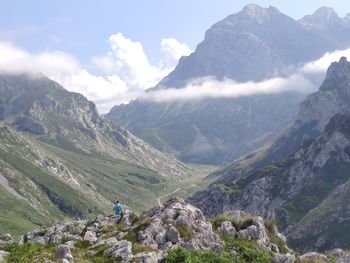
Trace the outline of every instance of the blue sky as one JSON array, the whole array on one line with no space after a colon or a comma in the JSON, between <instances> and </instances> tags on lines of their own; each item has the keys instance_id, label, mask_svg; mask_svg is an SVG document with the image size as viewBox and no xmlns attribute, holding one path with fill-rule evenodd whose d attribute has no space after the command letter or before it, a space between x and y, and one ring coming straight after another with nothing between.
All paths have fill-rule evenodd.
<instances>
[{"instance_id":1,"label":"blue sky","mask_svg":"<svg viewBox=\"0 0 350 263\"><path fill-rule=\"evenodd\" d=\"M214 23L230 14L237 12L251 2L239 0L218 0L214 1L192 0L161 1L157 0L138 1L132 0L102 0L98 1L88 0L33 0L29 1L17 0L2 1L1 7L0 32L0 40L6 40L15 43L21 47L31 51L52 50L58 49L73 54L83 62L87 62L90 57L106 52L109 47L107 41L110 35L120 32L125 36L135 41L139 41L143 44L145 51L151 62L157 61L161 55L159 44L162 38L172 37L187 44L192 50L202 40L205 30ZM323 1L319 0L269 1L253 1L263 6L273 5L294 18L300 19L303 15L313 13L319 6L331 6L342 16L350 12L350 6L346 0Z\"/></svg>"},{"instance_id":2,"label":"blue sky","mask_svg":"<svg viewBox=\"0 0 350 263\"><path fill-rule=\"evenodd\" d=\"M29 1L13 0L1 2L0 37L0 72L20 72L41 73L58 82L69 90L81 93L96 103L101 112L106 112L114 105L124 103L143 95L145 90L152 87L173 70L182 55L189 55L203 39L205 31L214 23L233 13L240 11L243 7L252 2L240 0L179 0L175 1L165 0L123 0L33 0ZM292 1L260 0L254 2L264 7L274 6L284 13L296 19L312 13L321 6L332 6L341 17L350 12L350 5L344 0L321 1L315 0L296 0ZM329 60L320 67L324 70Z\"/></svg>"}]
</instances>

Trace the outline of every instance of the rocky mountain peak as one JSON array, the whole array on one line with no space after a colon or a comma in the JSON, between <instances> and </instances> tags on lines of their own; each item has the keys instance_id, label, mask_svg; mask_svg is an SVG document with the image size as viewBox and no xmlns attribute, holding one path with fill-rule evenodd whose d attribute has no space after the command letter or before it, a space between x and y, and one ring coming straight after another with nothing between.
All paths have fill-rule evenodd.
<instances>
[{"instance_id":1,"label":"rocky mountain peak","mask_svg":"<svg viewBox=\"0 0 350 263\"><path fill-rule=\"evenodd\" d=\"M341 57L343 58L340 58L339 62L333 62L327 71L327 75L325 80L321 87L320 88L321 91L331 90L338 89L336 90L345 89L349 89L350 77L350 62L348 62L346 57Z\"/></svg>"},{"instance_id":2,"label":"rocky mountain peak","mask_svg":"<svg viewBox=\"0 0 350 263\"><path fill-rule=\"evenodd\" d=\"M256 4L250 4L246 6L245 6L240 14L249 16L249 18L253 19L259 22L263 22L265 18L269 17L272 14L276 13L280 13L278 9L274 7L271 6L267 8L264 8Z\"/></svg>"},{"instance_id":3,"label":"rocky mountain peak","mask_svg":"<svg viewBox=\"0 0 350 263\"><path fill-rule=\"evenodd\" d=\"M333 19L339 18L338 15L333 8L324 6L320 8L312 15L312 16L316 18L321 19L325 21L331 21Z\"/></svg>"},{"instance_id":4,"label":"rocky mountain peak","mask_svg":"<svg viewBox=\"0 0 350 263\"><path fill-rule=\"evenodd\" d=\"M343 24L343 19L338 16L338 15L333 8L324 6L315 11L314 14L303 17L300 21L303 25L309 27L313 27L321 29L330 25L339 24Z\"/></svg>"}]
</instances>

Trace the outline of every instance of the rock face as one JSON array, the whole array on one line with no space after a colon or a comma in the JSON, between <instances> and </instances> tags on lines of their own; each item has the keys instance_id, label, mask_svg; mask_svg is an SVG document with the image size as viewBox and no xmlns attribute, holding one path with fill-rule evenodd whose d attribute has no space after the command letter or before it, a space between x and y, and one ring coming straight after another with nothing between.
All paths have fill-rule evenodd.
<instances>
[{"instance_id":1,"label":"rock face","mask_svg":"<svg viewBox=\"0 0 350 263\"><path fill-rule=\"evenodd\" d=\"M180 101L159 103L137 100L128 104L114 107L107 116L119 123L160 150L172 152L183 161L214 164L229 162L260 147L271 139L272 135L294 120L300 103L305 98L306 94L288 93L257 95L237 98L207 99L186 102ZM327 26L326 32L321 34L319 29L313 26L309 26L311 22L293 20L273 7L265 8L255 5L249 5L240 12L229 16L213 25L206 33L204 39L190 56L181 58L175 70L160 82L153 90L184 87L186 83L198 78L211 76L219 80L227 78L240 82L260 81L279 76L288 76L297 68L310 61L321 57L325 52L345 48L350 45L350 38L345 39L341 36L350 36L350 28L338 23L333 23L332 19L314 20L313 25Z\"/></svg>"},{"instance_id":2,"label":"rock face","mask_svg":"<svg viewBox=\"0 0 350 263\"><path fill-rule=\"evenodd\" d=\"M221 213L228 209L238 209L277 220L289 238L290 243L294 248L306 250L319 249L323 250L336 247L344 248L350 244L345 237L350 233L350 229L347 227L349 215L346 199L349 192L350 144L350 64L345 58L341 58L339 62L333 64L329 67L326 78L318 92L308 96L305 101L301 104L297 120L289 131L270 148L263 160L276 161L273 165L251 171L240 177L235 174L234 170L227 169L225 177L216 182L215 186L188 199L194 204L202 208L206 214Z\"/></svg>"}]
</instances>

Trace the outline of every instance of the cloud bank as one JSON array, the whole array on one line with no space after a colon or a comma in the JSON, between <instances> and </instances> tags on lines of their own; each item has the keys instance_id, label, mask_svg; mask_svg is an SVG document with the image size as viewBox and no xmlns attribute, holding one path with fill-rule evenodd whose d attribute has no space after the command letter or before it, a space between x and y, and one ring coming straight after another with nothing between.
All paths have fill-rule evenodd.
<instances>
[{"instance_id":1,"label":"cloud bank","mask_svg":"<svg viewBox=\"0 0 350 263\"><path fill-rule=\"evenodd\" d=\"M140 99L150 101L161 102L177 100L198 100L208 98L232 98L260 94L269 94L289 91L310 92L314 90L314 85L307 79L303 75L296 74L286 78L274 78L260 82L252 82L238 83L231 79L226 79L222 81L218 81L217 79L211 77L201 78L193 80L186 85L186 87L179 89L174 89L172 88L164 90L158 90L153 92L149 92L139 97Z\"/></svg>"},{"instance_id":2,"label":"cloud bank","mask_svg":"<svg viewBox=\"0 0 350 263\"><path fill-rule=\"evenodd\" d=\"M168 89L151 91L142 95L138 98L147 101L163 102L178 100L196 100L210 98L233 98L258 94L271 94L289 91L294 91L308 93L315 91L324 77L325 73L332 62L337 61L343 56L350 58L350 49L326 53L320 59L307 63L290 76L285 78L274 78L258 82L252 82L238 83L231 79L224 79L222 82L212 77L199 78L188 82L186 86L180 89L168 87Z\"/></svg>"}]
</instances>

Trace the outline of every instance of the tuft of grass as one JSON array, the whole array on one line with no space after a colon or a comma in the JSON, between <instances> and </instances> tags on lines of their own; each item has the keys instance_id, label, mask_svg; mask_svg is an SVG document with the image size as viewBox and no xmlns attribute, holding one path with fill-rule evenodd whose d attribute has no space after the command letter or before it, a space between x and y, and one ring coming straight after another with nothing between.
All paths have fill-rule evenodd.
<instances>
[{"instance_id":1,"label":"tuft of grass","mask_svg":"<svg viewBox=\"0 0 350 263\"><path fill-rule=\"evenodd\" d=\"M180 209L176 209L175 212L174 217L173 215L173 220L176 220L181 214L181 210Z\"/></svg>"},{"instance_id":2,"label":"tuft of grass","mask_svg":"<svg viewBox=\"0 0 350 263\"><path fill-rule=\"evenodd\" d=\"M176 226L177 230L179 231L180 237L184 239L185 241L189 241L193 238L193 234L192 232L187 226L183 225L178 225L180 226Z\"/></svg>"},{"instance_id":3,"label":"tuft of grass","mask_svg":"<svg viewBox=\"0 0 350 263\"><path fill-rule=\"evenodd\" d=\"M268 233L271 233L272 235L276 235L278 232L277 226L274 221L270 220L266 220L265 222L264 220L264 225Z\"/></svg>"},{"instance_id":4,"label":"tuft of grass","mask_svg":"<svg viewBox=\"0 0 350 263\"><path fill-rule=\"evenodd\" d=\"M77 240L75 244L75 247L81 249L85 249L89 247L90 246L90 242L86 240Z\"/></svg>"},{"instance_id":5,"label":"tuft of grass","mask_svg":"<svg viewBox=\"0 0 350 263\"><path fill-rule=\"evenodd\" d=\"M131 223L131 225L135 225L138 221L139 222L140 219L138 215L132 212L132 213L129 214L129 218Z\"/></svg>"},{"instance_id":6,"label":"tuft of grass","mask_svg":"<svg viewBox=\"0 0 350 263\"><path fill-rule=\"evenodd\" d=\"M124 226L121 224L115 224L111 225L107 225L103 226L100 230L101 233L105 234L110 233L116 231L121 232L125 231Z\"/></svg>"},{"instance_id":7,"label":"tuft of grass","mask_svg":"<svg viewBox=\"0 0 350 263\"><path fill-rule=\"evenodd\" d=\"M136 243L134 243L132 249L132 253L135 255L139 253L146 252L152 252L156 250L148 246L143 245Z\"/></svg>"}]
</instances>

